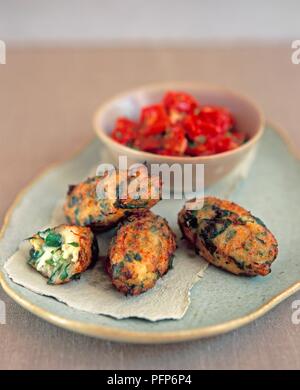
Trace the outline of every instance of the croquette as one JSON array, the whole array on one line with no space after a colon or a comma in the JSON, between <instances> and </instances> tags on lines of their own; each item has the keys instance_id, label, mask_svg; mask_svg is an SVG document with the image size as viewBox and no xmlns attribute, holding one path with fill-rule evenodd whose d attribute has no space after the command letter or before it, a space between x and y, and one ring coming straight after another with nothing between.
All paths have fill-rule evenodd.
<instances>
[{"instance_id":1,"label":"croquette","mask_svg":"<svg viewBox=\"0 0 300 390\"><path fill-rule=\"evenodd\" d=\"M40 231L28 239L31 245L28 257L28 264L34 268L44 276L48 278L48 284L61 284L69 282L70 280L78 278L80 274L86 270L92 262L97 259L98 251L97 242L90 228L85 227L61 225L54 228Z\"/></svg>"},{"instance_id":2,"label":"croquette","mask_svg":"<svg viewBox=\"0 0 300 390\"><path fill-rule=\"evenodd\" d=\"M278 252L278 245L275 237L268 229L262 221L240 206L232 202L212 197L206 197L202 208L198 210L191 210L186 205L180 212L178 218L178 222L184 237L194 245L197 253L210 263L225 270L237 275L247 275L251 276L260 275L265 276L271 272L271 264L276 259Z\"/></svg>"},{"instance_id":3,"label":"croquette","mask_svg":"<svg viewBox=\"0 0 300 390\"><path fill-rule=\"evenodd\" d=\"M121 292L127 295L138 295L152 288L158 279L168 272L171 267L176 247L176 242L175 235L170 228L166 220L150 211L135 215L131 215L119 228L115 236L112 240L109 248L107 270L112 280L113 285Z\"/></svg>"},{"instance_id":4,"label":"croquette","mask_svg":"<svg viewBox=\"0 0 300 390\"><path fill-rule=\"evenodd\" d=\"M116 173L115 177L110 173L106 176L96 176L76 185L70 186L64 208L64 213L68 223L83 226L90 226L93 230L102 231L107 230L117 225L123 219L137 211L153 207L161 198L161 181L157 178L148 178L148 176L140 178L141 188L137 188L136 194L130 187L132 178L128 178L126 171ZM119 196L119 189L127 184L128 191L126 196ZM99 196L97 189L100 186L108 188L105 196Z\"/></svg>"}]
</instances>

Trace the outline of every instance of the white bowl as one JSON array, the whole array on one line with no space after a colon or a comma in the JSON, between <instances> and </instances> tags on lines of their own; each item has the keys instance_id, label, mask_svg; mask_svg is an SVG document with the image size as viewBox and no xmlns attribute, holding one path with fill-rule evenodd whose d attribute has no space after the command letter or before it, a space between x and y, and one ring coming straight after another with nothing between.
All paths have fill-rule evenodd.
<instances>
[{"instance_id":1,"label":"white bowl","mask_svg":"<svg viewBox=\"0 0 300 390\"><path fill-rule=\"evenodd\" d=\"M127 91L103 103L97 110L94 116L93 123L94 130L109 152L114 163L118 164L119 156L127 156L128 164L142 163L146 161L150 164L180 164L181 168L185 164L204 164L204 182L205 188L217 182L236 169L242 168L245 162L250 160L263 133L264 125L264 117L260 109L250 100L237 93L218 87L214 87L196 83L174 82L143 86L136 89ZM187 92L196 98L201 104L223 106L230 110L236 120L237 128L246 133L249 138L247 142L236 149L214 155L194 157L184 156L164 156L136 150L120 144L112 139L110 135L114 127L116 119L122 115L134 120L138 119L141 108L147 105L160 102L165 92L170 90ZM186 193L195 188L195 172L191 188L186 189ZM171 189L176 190L175 185L171 181Z\"/></svg>"}]
</instances>

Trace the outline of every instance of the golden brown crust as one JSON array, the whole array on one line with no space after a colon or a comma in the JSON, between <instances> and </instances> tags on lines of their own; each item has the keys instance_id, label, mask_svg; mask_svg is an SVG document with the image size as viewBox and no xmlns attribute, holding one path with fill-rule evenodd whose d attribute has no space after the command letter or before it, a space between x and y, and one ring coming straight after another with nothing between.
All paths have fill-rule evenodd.
<instances>
[{"instance_id":1,"label":"golden brown crust","mask_svg":"<svg viewBox=\"0 0 300 390\"><path fill-rule=\"evenodd\" d=\"M212 197L205 197L203 209L197 210L188 210L185 206L180 212L178 218L178 222L184 237L194 244L197 252L205 259L212 264L237 275L247 275L251 276L260 275L264 276L271 272L271 264L276 259L278 252L278 245L275 237L267 228L261 220L255 217L248 211L233 202Z\"/></svg>"},{"instance_id":2,"label":"golden brown crust","mask_svg":"<svg viewBox=\"0 0 300 390\"><path fill-rule=\"evenodd\" d=\"M117 289L125 294L137 295L148 290L154 286L158 278L166 274L172 265L173 256L176 248L176 243L175 236L165 219L149 211L131 217L121 225L111 243L108 256L108 264L107 269L114 285Z\"/></svg>"},{"instance_id":3,"label":"golden brown crust","mask_svg":"<svg viewBox=\"0 0 300 390\"><path fill-rule=\"evenodd\" d=\"M72 230L78 234L79 242L79 246L80 250L79 251L78 260L75 264L74 270L74 274L79 274L85 271L91 264L93 260L94 253L93 252L93 246L95 243L95 239L93 234L90 228L77 226L76 225L75 230L73 225Z\"/></svg>"},{"instance_id":4,"label":"golden brown crust","mask_svg":"<svg viewBox=\"0 0 300 390\"><path fill-rule=\"evenodd\" d=\"M108 180L115 181L121 186L127 178L124 171L121 173L117 173L115 177L111 176L89 178L85 181L76 185L70 186L64 206L64 211L66 218L69 223L84 226L88 226L97 231L105 231L116 225L129 215L134 213L142 209L148 209L154 206L160 200L161 190L161 182L153 180L152 182L146 177L145 179L149 185L146 189L146 193L138 199L131 198L130 196L126 199L119 199L116 194L115 185L110 188L108 197L102 199L97 196L97 186L101 185L105 182L109 186ZM151 182L152 184L156 197L151 197Z\"/></svg>"}]
</instances>

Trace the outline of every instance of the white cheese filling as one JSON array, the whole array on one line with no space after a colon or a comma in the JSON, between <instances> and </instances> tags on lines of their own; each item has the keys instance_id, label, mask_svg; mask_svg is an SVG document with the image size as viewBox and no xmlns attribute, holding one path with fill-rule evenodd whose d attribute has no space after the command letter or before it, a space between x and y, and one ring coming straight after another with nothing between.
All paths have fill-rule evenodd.
<instances>
[{"instance_id":1,"label":"white cheese filling","mask_svg":"<svg viewBox=\"0 0 300 390\"><path fill-rule=\"evenodd\" d=\"M51 270L56 266L58 262L62 260L68 260L72 262L72 263L76 263L78 259L80 249L78 236L70 229L65 229L56 232L61 234L63 244L60 248L54 247L46 246L43 239L33 239L31 242L35 250L38 251L43 250L44 252L40 258L36 262L36 269L41 272L51 273ZM78 246L75 245L78 244Z\"/></svg>"}]
</instances>

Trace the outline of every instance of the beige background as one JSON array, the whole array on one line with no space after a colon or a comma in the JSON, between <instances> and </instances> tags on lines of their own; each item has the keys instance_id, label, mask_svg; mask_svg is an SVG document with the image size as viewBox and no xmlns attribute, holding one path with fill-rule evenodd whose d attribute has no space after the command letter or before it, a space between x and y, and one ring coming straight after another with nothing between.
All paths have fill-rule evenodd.
<instances>
[{"instance_id":1,"label":"beige background","mask_svg":"<svg viewBox=\"0 0 300 390\"><path fill-rule=\"evenodd\" d=\"M300 67L291 63L290 41L280 46L235 46L191 47L187 49L124 48L46 49L18 49L7 51L7 65L0 65L0 184L0 216L2 221L6 210L19 190L39 172L53 162L62 161L81 146L92 136L91 117L96 106L115 93L127 88L150 82L173 80L195 80L219 84L242 91L258 101L268 117L288 130L295 145L300 149L299 121ZM300 368L300 325L293 325L291 321L291 302L295 299L300 299L300 293L282 303L270 313L246 327L216 338L166 346L136 346L105 342L74 334L46 323L30 314L16 304L0 290L0 299L5 300L7 311L7 325L0 325L1 354L0 368L157 368L192 368L197 369L220 368Z\"/></svg>"}]
</instances>

